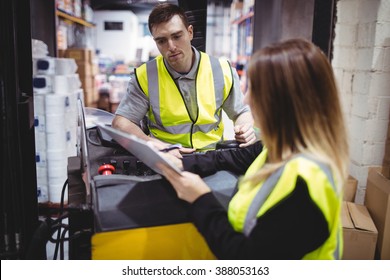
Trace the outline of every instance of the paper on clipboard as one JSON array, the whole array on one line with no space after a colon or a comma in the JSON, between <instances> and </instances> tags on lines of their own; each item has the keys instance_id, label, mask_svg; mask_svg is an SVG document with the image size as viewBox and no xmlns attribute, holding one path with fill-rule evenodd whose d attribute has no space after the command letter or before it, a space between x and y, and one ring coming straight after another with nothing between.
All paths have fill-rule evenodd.
<instances>
[{"instance_id":1,"label":"paper on clipboard","mask_svg":"<svg viewBox=\"0 0 390 280\"><path fill-rule=\"evenodd\" d=\"M159 163L163 164L176 172L176 173L181 174L181 170L176 166L172 163L160 155L158 150L149 143L135 136L121 131L106 125L98 123L99 124L95 124L109 135L119 144L124 148L131 153L145 164L150 168L156 172L162 175L163 173L157 165Z\"/></svg>"}]
</instances>

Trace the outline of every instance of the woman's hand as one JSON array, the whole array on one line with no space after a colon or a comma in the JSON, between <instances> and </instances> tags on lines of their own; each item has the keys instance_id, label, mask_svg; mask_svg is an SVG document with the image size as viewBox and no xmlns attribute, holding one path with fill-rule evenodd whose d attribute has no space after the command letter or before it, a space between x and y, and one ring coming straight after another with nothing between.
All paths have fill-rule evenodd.
<instances>
[{"instance_id":1,"label":"woman's hand","mask_svg":"<svg viewBox=\"0 0 390 280\"><path fill-rule=\"evenodd\" d=\"M159 154L166 159L172 163L181 170L183 170L183 166L182 159L177 157L177 156L169 152L160 152ZM176 149L175 149L176 151L178 150Z\"/></svg>"},{"instance_id":2,"label":"woman's hand","mask_svg":"<svg viewBox=\"0 0 390 280\"><path fill-rule=\"evenodd\" d=\"M210 188L206 184L200 177L199 175L184 171L180 174L179 174L167 167L162 164L159 164L158 167L162 170L163 174L166 178L171 184L174 188L179 198L188 202L192 203L201 196L206 193L211 192Z\"/></svg>"}]
</instances>

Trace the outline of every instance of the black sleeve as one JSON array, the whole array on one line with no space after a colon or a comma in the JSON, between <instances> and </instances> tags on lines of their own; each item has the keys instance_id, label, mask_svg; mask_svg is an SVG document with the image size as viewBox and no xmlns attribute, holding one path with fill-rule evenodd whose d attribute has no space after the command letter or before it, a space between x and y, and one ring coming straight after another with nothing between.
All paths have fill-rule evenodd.
<instances>
[{"instance_id":1,"label":"black sleeve","mask_svg":"<svg viewBox=\"0 0 390 280\"><path fill-rule=\"evenodd\" d=\"M197 174L203 177L213 174L220 170L227 170L232 172L238 175L244 174L250 165L262 151L263 147L260 141L257 142L247 147L243 148L232 149L226 150L216 150L207 152L204 154L196 154L188 156L183 156L183 166L184 170L192 172Z\"/></svg>"},{"instance_id":2,"label":"black sleeve","mask_svg":"<svg viewBox=\"0 0 390 280\"><path fill-rule=\"evenodd\" d=\"M282 259L300 259L306 254L319 247L328 238L329 234L327 221L318 207L310 198L306 182L300 177L298 177L295 189L292 193L258 219L256 224L249 237L234 230L228 220L226 212L211 193L205 194L194 202L191 206L191 216L195 225L205 238L210 248L218 259L267 259L271 260Z\"/></svg>"}]
</instances>

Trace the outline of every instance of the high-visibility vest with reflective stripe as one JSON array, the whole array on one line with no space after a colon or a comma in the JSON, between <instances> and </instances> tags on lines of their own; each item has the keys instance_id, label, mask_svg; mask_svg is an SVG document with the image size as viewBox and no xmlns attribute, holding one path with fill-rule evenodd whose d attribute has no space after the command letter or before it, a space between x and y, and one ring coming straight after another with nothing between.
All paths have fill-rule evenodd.
<instances>
[{"instance_id":1,"label":"high-visibility vest with reflective stripe","mask_svg":"<svg viewBox=\"0 0 390 280\"><path fill-rule=\"evenodd\" d=\"M212 57L200 51L200 57L199 66L196 79L196 92L198 108L197 119L191 119L185 104L181 93L164 64L163 57L160 55L153 60L146 63L137 68L135 72L137 80L142 90L148 98L150 102L150 106L148 114L149 124L149 129L153 137L169 143L180 143L186 147L192 147L198 149L210 149L215 148L215 144L222 139L224 127L222 120L222 106L229 94L233 85L233 80L232 71L228 61Z\"/></svg>"},{"instance_id":2,"label":"high-visibility vest with reflective stripe","mask_svg":"<svg viewBox=\"0 0 390 280\"><path fill-rule=\"evenodd\" d=\"M328 238L320 247L304 256L303 259L340 259L343 245L342 239L341 216L340 218L342 197L338 192L330 169L327 165L302 154L294 157L284 165L278 169L262 182L254 186L249 182L240 183L238 191L229 204L228 214L229 220L235 230L243 233L248 237L258 219L270 209L292 193L296 185L296 179L299 175L306 181L310 197L319 208L327 221L330 234ZM245 176L249 176L255 174L265 163L267 156L267 151L265 148L263 151L252 164L247 171Z\"/></svg>"}]
</instances>

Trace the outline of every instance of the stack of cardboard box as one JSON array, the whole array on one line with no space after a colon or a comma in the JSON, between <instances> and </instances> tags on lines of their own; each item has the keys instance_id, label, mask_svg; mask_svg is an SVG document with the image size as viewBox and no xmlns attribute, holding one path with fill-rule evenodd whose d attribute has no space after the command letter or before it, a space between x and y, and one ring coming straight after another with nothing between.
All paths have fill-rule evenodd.
<instances>
[{"instance_id":1,"label":"stack of cardboard box","mask_svg":"<svg viewBox=\"0 0 390 280\"><path fill-rule=\"evenodd\" d=\"M367 182L366 194L365 199L365 204L378 230L378 239L376 251L376 258L390 260L390 178L384 176L383 174L382 167L372 167L369 171Z\"/></svg>"},{"instance_id":2,"label":"stack of cardboard box","mask_svg":"<svg viewBox=\"0 0 390 280\"><path fill-rule=\"evenodd\" d=\"M348 178L346 183L344 187L344 193L343 200L345 201L354 202L355 200L356 193L357 189L357 185L358 183L356 179L352 176L350 175Z\"/></svg>"},{"instance_id":3,"label":"stack of cardboard box","mask_svg":"<svg viewBox=\"0 0 390 280\"><path fill-rule=\"evenodd\" d=\"M352 202L343 201L342 212L343 237L344 242L343 259L350 260L370 260L374 259L378 233L374 223L367 209L364 205L360 205Z\"/></svg>"},{"instance_id":4,"label":"stack of cardboard box","mask_svg":"<svg viewBox=\"0 0 390 280\"><path fill-rule=\"evenodd\" d=\"M382 166L374 166L369 169L365 194L364 205L357 205L350 202L344 203L343 216L344 250L344 259L375 259L390 260L390 122L388 132L386 143L383 162ZM350 194L351 186L347 184L344 196L345 200L353 201ZM371 219L375 227L372 225Z\"/></svg>"},{"instance_id":5,"label":"stack of cardboard box","mask_svg":"<svg viewBox=\"0 0 390 280\"><path fill-rule=\"evenodd\" d=\"M376 257L379 259L383 259L390 260L390 122L389 124L388 131L383 162L382 166L370 168L367 181L367 185L365 199L365 204L369 211L378 230L378 241L376 251Z\"/></svg>"},{"instance_id":6,"label":"stack of cardboard box","mask_svg":"<svg viewBox=\"0 0 390 280\"><path fill-rule=\"evenodd\" d=\"M82 86L84 93L84 103L86 107L96 107L99 98L95 84L95 76L97 73L97 66L94 62L94 54L93 50L84 48L71 48L73 49L59 50L59 57L74 58L78 67L77 72L79 76Z\"/></svg>"},{"instance_id":7,"label":"stack of cardboard box","mask_svg":"<svg viewBox=\"0 0 390 280\"><path fill-rule=\"evenodd\" d=\"M366 207L355 203L354 204L358 181L350 175L344 189L344 201L342 207L343 242L344 247L343 250L343 259L350 260L359 260L357 259L367 260L374 259L378 233L374 223Z\"/></svg>"}]
</instances>

